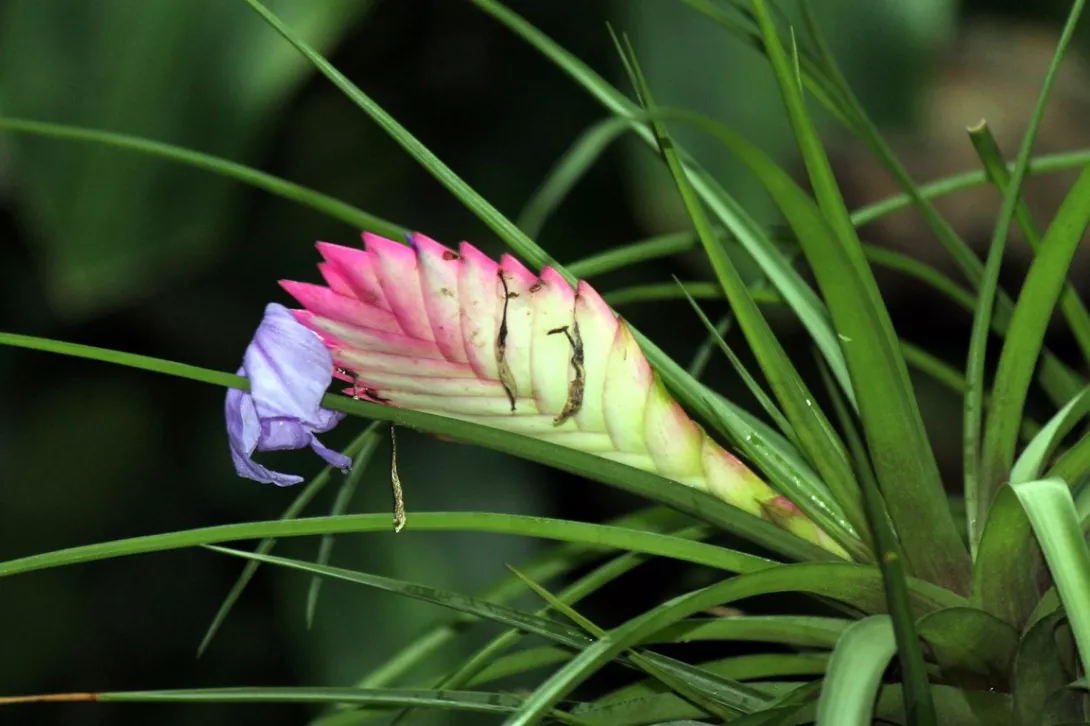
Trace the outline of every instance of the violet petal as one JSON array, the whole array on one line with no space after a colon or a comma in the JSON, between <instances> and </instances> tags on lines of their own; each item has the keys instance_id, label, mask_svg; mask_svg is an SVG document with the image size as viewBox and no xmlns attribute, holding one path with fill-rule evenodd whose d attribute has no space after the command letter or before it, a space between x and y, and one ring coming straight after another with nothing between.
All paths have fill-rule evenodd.
<instances>
[{"instance_id":1,"label":"violet petal","mask_svg":"<svg viewBox=\"0 0 1090 726\"><path fill-rule=\"evenodd\" d=\"M351 463L349 458L324 446L314 438L314 434L328 432L344 417L343 413L321 408L321 400L332 379L333 361L327 349L314 333L299 323L287 308L274 303L267 306L264 317L245 353L243 365L239 372L249 380L251 392L232 389L227 392L225 412L232 459L239 476L284 486L303 482L302 477L272 471L252 460L254 452L309 448L331 465L347 471Z\"/></svg>"}]
</instances>

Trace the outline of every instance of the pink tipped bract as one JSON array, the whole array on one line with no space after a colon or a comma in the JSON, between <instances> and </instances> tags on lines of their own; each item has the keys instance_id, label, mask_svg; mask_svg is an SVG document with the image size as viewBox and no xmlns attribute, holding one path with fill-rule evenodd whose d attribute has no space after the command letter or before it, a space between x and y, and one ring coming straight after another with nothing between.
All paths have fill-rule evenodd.
<instances>
[{"instance_id":1,"label":"pink tipped bract","mask_svg":"<svg viewBox=\"0 0 1090 726\"><path fill-rule=\"evenodd\" d=\"M730 504L842 555L841 548L737 459L713 441L666 391L625 324L585 281L574 288L551 267L536 275L508 254L497 263L466 242L456 252L423 235L413 235L410 247L366 233L362 250L318 242L317 248L325 261L318 266L327 286L287 281L280 283L305 309L294 311L298 320L317 334L331 353L336 376L352 385L345 391L366 400L456 418L533 436L652 472L715 495Z\"/></svg>"}]
</instances>

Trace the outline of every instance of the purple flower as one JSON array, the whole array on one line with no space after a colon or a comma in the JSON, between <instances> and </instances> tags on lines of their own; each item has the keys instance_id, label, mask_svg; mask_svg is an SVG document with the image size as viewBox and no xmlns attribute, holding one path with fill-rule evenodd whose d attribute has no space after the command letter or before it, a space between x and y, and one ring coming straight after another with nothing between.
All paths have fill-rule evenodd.
<instances>
[{"instance_id":1,"label":"purple flower","mask_svg":"<svg viewBox=\"0 0 1090 726\"><path fill-rule=\"evenodd\" d=\"M324 446L315 438L315 434L330 431L345 415L320 407L321 398L332 381L333 363L330 354L318 336L298 322L290 311L282 305L271 303L266 308L264 317L245 353L242 368L237 372L249 380L251 392L230 388L226 398L226 418L232 458L239 476L282 486L294 485L303 481L302 477L272 471L252 460L253 452L296 449L308 446L330 465L346 471L352 462L349 458Z\"/></svg>"}]
</instances>

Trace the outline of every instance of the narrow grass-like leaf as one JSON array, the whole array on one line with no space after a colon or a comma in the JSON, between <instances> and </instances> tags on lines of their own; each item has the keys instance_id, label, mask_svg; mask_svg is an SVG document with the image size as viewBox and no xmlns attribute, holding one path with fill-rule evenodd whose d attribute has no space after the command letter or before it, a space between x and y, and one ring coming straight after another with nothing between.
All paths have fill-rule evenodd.
<instances>
[{"instance_id":1,"label":"narrow grass-like leaf","mask_svg":"<svg viewBox=\"0 0 1090 726\"><path fill-rule=\"evenodd\" d=\"M1090 165L1083 171L1065 199L1045 236L1042 246L1029 270L1013 315L999 361L993 388L992 403L987 416L981 463L979 506L985 510L997 490L1008 477L1014 460L1018 426L1021 420L1032 377L1055 305L1064 286L1068 269L1090 219Z\"/></svg>"},{"instance_id":2,"label":"narrow grass-like leaf","mask_svg":"<svg viewBox=\"0 0 1090 726\"><path fill-rule=\"evenodd\" d=\"M541 52L593 95L607 108L617 115L634 120L646 117L642 110L581 61L552 41L526 21L495 0L470 0L477 6L508 27ZM824 320L821 302L782 253L759 236L744 234L739 240L811 331L818 330L819 343L825 336L819 333ZM744 212L715 180L686 155L681 153L694 191L708 205L710 210L729 228ZM636 336L652 361L664 374L673 387L683 380L667 361L656 357L644 339ZM677 390L687 403L711 418L722 418L722 412L699 407L699 396L691 397L689 390ZM658 147L655 135L644 123L634 130L652 148ZM836 362L832 361L833 369L837 370ZM832 355L833 348L826 350Z\"/></svg>"},{"instance_id":3,"label":"narrow grass-like leaf","mask_svg":"<svg viewBox=\"0 0 1090 726\"><path fill-rule=\"evenodd\" d=\"M208 628L198 648L197 654L199 658L205 652L237 601L256 573L261 564L256 560L247 563L239 577L228 593ZM321 492L333 476L333 468L327 466L301 490L280 517L283 521L297 518L311 501ZM342 452L347 456L354 457L369 446L375 437L376 424L371 424ZM254 550L261 554L270 554L277 541L272 538L264 538Z\"/></svg>"},{"instance_id":4,"label":"narrow grass-like leaf","mask_svg":"<svg viewBox=\"0 0 1090 726\"><path fill-rule=\"evenodd\" d=\"M975 299L972 293L929 265L901 253L872 245L864 244L864 254L871 263L903 273L926 284L970 313L975 310ZM1077 374L1045 347L1036 376L1037 382L1057 406L1064 406L1086 383ZM604 296L613 305L678 299L679 294L675 286L664 282L634 286L615 291ZM633 244L633 261L644 261L659 255L674 254L692 249L700 243L694 236L686 233ZM901 341L901 348L908 364L919 368L949 387L954 379L949 365L933 366L937 359L924 351ZM1008 329L1013 305L1001 293L991 320L992 332L1003 337ZM713 283L687 282L684 289L695 299L723 299L721 288ZM626 265L625 247L601 254L602 273ZM750 294L757 303L783 304L782 296L766 287L750 286ZM590 270L597 273L598 256L573 264L594 263ZM962 381L958 390L965 392L963 375L959 371L955 376Z\"/></svg>"},{"instance_id":5,"label":"narrow grass-like leaf","mask_svg":"<svg viewBox=\"0 0 1090 726\"><path fill-rule=\"evenodd\" d=\"M760 266L772 284L799 318L828 362L836 378L854 407L857 403L840 345L824 305L793 268L791 260L775 244L753 219L718 184L714 188L718 205L710 205L721 221ZM660 128L663 121L676 120L694 125L712 136L746 165L770 195L800 241L805 241L810 235L823 233L824 225L814 225L821 218L812 201L798 184L764 152L727 126L703 115L683 110L660 108L648 111L646 117L654 128ZM679 161L678 170L685 170ZM684 177L691 175L686 169Z\"/></svg>"},{"instance_id":6,"label":"narrow grass-like leaf","mask_svg":"<svg viewBox=\"0 0 1090 726\"><path fill-rule=\"evenodd\" d=\"M848 128L852 128L858 123L854 116L854 111L843 97L843 89L833 82L811 53L803 52L796 46L794 56L797 78L826 108ZM738 39L760 52L765 54L765 44L754 18L754 14L748 5L744 6L738 3L733 3L738 11L747 18L748 22L741 21L710 0L681 0L684 4L688 5L720 25ZM773 10L783 14L778 7L774 5Z\"/></svg>"},{"instance_id":7,"label":"narrow grass-like leaf","mask_svg":"<svg viewBox=\"0 0 1090 726\"><path fill-rule=\"evenodd\" d=\"M330 511L330 516L339 516L346 513L357 487L381 440L377 424L373 424L366 432L369 436L364 446L356 456L349 473L343 481ZM312 627L322 582L322 578L316 575L311 580L307 593L305 620L308 630ZM325 535L321 538L316 562L320 565L327 565L330 559L335 540L334 535Z\"/></svg>"},{"instance_id":8,"label":"narrow grass-like leaf","mask_svg":"<svg viewBox=\"0 0 1090 726\"><path fill-rule=\"evenodd\" d=\"M1007 478L1013 463L1018 431L1030 382L1055 305L1065 283L1068 269L1083 232L1090 222L1090 167L1086 167L1067 195L1044 238L1040 249L1028 273L1012 317L1009 332L1001 353L993 389L992 402L987 415L979 476L977 502L979 516L984 516L998 488ZM997 222L995 236L1005 235L1013 217L1034 137L1062 60L1086 1L1074 0L1024 137Z\"/></svg>"},{"instance_id":9,"label":"narrow grass-like leaf","mask_svg":"<svg viewBox=\"0 0 1090 726\"><path fill-rule=\"evenodd\" d=\"M683 643L703 641L731 641L773 643L801 648L833 648L844 631L853 621L840 618L809 616L746 615L737 617L703 618L688 619L659 630L641 643Z\"/></svg>"},{"instance_id":10,"label":"narrow grass-like leaf","mask_svg":"<svg viewBox=\"0 0 1090 726\"><path fill-rule=\"evenodd\" d=\"M875 615L856 623L847 630L834 651L827 670L824 686L818 702L816 726L869 726L874 716L874 706L883 674L897 649L891 619L887 616ZM909 722L914 726L925 722L913 720L913 715L909 711Z\"/></svg>"},{"instance_id":11,"label":"narrow grass-like leaf","mask_svg":"<svg viewBox=\"0 0 1090 726\"><path fill-rule=\"evenodd\" d=\"M912 612L901 547L892 529L868 454L860 438L851 415L832 383L825 367L821 366L822 371L854 456L878 563L882 572L883 582L904 683L905 709L911 723L923 726L935 724L935 713L930 691L926 666L916 630L915 618Z\"/></svg>"},{"instance_id":12,"label":"narrow grass-like leaf","mask_svg":"<svg viewBox=\"0 0 1090 726\"><path fill-rule=\"evenodd\" d=\"M828 653L758 653L700 663L700 668L720 676L742 682L785 677L824 674L829 657ZM662 687L654 681L647 679L618 689L607 694L580 710L581 715L590 714L609 705L646 697L662 692Z\"/></svg>"},{"instance_id":13,"label":"narrow grass-like leaf","mask_svg":"<svg viewBox=\"0 0 1090 726\"><path fill-rule=\"evenodd\" d=\"M926 284L969 312L974 313L976 309L976 300L973 294L930 266L899 253L870 245L864 245L864 253L872 263L901 272ZM1046 348L1043 348L1040 364L1036 376L1038 382L1049 397L1057 406L1063 406L1085 385L1080 376ZM992 332L1001 337L1007 336L1013 305L1000 292L990 322Z\"/></svg>"},{"instance_id":14,"label":"narrow grass-like leaf","mask_svg":"<svg viewBox=\"0 0 1090 726\"><path fill-rule=\"evenodd\" d=\"M412 531L467 531L517 535L585 544L605 549L617 549L667 557L733 572L748 572L774 566L774 562L721 547L653 532L565 520L486 512L414 512L413 523L400 537ZM117 557L259 538L371 532L381 532L393 537L388 513L266 521L224 525L122 539L71 548L0 562L0 577Z\"/></svg>"},{"instance_id":15,"label":"narrow grass-like leaf","mask_svg":"<svg viewBox=\"0 0 1090 726\"><path fill-rule=\"evenodd\" d=\"M677 285L707 330L710 337L728 359L731 365L766 413L786 437L796 443L794 433L790 423L771 399L760 386L742 362L726 342L713 324L696 301L688 292L683 284L675 278Z\"/></svg>"},{"instance_id":16,"label":"narrow grass-like leaf","mask_svg":"<svg viewBox=\"0 0 1090 726\"><path fill-rule=\"evenodd\" d=\"M728 254L715 234L699 200L693 191L670 137L661 121L653 117L652 125L661 153L673 177L683 202L739 324L795 434L801 449L815 466L856 531L866 532L858 501L857 485L846 458L843 445L791 362L752 298ZM856 543L843 530L830 528L823 508L816 508L795 489L781 492L850 552ZM648 111L654 114L657 107L631 53L628 59L639 94Z\"/></svg>"},{"instance_id":17,"label":"narrow grass-like leaf","mask_svg":"<svg viewBox=\"0 0 1090 726\"><path fill-rule=\"evenodd\" d=\"M561 644L579 648L592 641L580 629L503 605L480 600L455 592L411 582L353 570L269 555L262 555L208 544L208 550L241 558L259 561L316 575L360 584L410 598L424 601L483 619L518 628Z\"/></svg>"},{"instance_id":18,"label":"narrow grass-like leaf","mask_svg":"<svg viewBox=\"0 0 1090 726\"><path fill-rule=\"evenodd\" d=\"M692 299L710 299L715 300L724 299L723 290L717 283L680 281L673 283L651 283L631 286L603 294L603 298L612 306L617 307L637 303L658 302L683 298L686 292ZM749 295L755 303L770 304L779 304L783 302L782 297L774 291L762 286L748 288Z\"/></svg>"},{"instance_id":19,"label":"narrow grass-like leaf","mask_svg":"<svg viewBox=\"0 0 1090 726\"><path fill-rule=\"evenodd\" d=\"M793 70L764 1L754 0L753 7L819 206L833 235L810 235L811 245L803 249L818 281L838 334L853 341L841 346L850 371L871 458L910 571L922 578L967 592L970 562L946 502L938 469L892 324L858 240L826 155L809 116Z\"/></svg>"},{"instance_id":20,"label":"narrow grass-like leaf","mask_svg":"<svg viewBox=\"0 0 1090 726\"><path fill-rule=\"evenodd\" d=\"M695 351L687 370L689 374L698 379L702 376L711 360L712 352L718 341L725 338L732 326L733 317L729 312L722 316Z\"/></svg>"},{"instance_id":21,"label":"narrow grass-like leaf","mask_svg":"<svg viewBox=\"0 0 1090 726\"><path fill-rule=\"evenodd\" d=\"M215 546L208 546L213 551L249 559L256 559L272 564L356 583L449 608L520 629L577 649L592 641L581 630L505 606L478 600L458 593L377 575L290 559L252 553ZM641 668L647 665L658 674L661 670L675 684L679 678L686 678L699 689L699 682L709 683L709 678L700 674L694 667L653 653L627 655L627 661L632 667ZM738 689L730 683L718 683L719 690L728 689L735 698L756 697L760 694L749 693L745 688Z\"/></svg>"},{"instance_id":22,"label":"narrow grass-like leaf","mask_svg":"<svg viewBox=\"0 0 1090 726\"><path fill-rule=\"evenodd\" d=\"M640 262L662 258L690 250L699 245L699 241L696 235L688 230L654 237L644 240L631 243L584 258L570 264L567 269L572 275L584 279L590 278L627 267Z\"/></svg>"},{"instance_id":23,"label":"narrow grass-like leaf","mask_svg":"<svg viewBox=\"0 0 1090 726\"><path fill-rule=\"evenodd\" d=\"M839 115L848 117L853 122L846 125L870 150L902 188L911 204L916 207L924 221L931 229L940 243L956 262L974 286L978 285L982 271L982 265L972 250L922 192L911 177L852 90L818 26L816 15L810 0L802 0L801 7L809 38L816 47L821 68L838 92L834 97L839 97L844 108Z\"/></svg>"},{"instance_id":24,"label":"narrow grass-like leaf","mask_svg":"<svg viewBox=\"0 0 1090 726\"><path fill-rule=\"evenodd\" d=\"M323 75L364 112L443 185L502 238L529 261L538 267L548 265L561 269L557 262L448 167L423 144L329 62L258 0L244 0L255 12L288 42L292 45Z\"/></svg>"},{"instance_id":25,"label":"narrow grass-like leaf","mask_svg":"<svg viewBox=\"0 0 1090 726\"><path fill-rule=\"evenodd\" d=\"M495 637L469 657L453 672L439 679L433 686L439 689L458 689L478 682L478 676L498 664L497 658L520 640L524 633L517 629L511 629ZM646 556L628 553L613 558L585 575L561 591L558 596L562 602L573 604L646 561ZM700 525L675 532L673 536L696 539L701 539L710 533L707 527ZM395 718L395 723L407 723L411 712L407 711ZM537 611L535 615L545 618L551 610L549 606ZM566 650L563 658L549 662L562 662L571 656ZM522 578L514 576L514 581L526 585Z\"/></svg>"},{"instance_id":26,"label":"narrow grass-like leaf","mask_svg":"<svg viewBox=\"0 0 1090 726\"><path fill-rule=\"evenodd\" d=\"M516 223L529 237L537 237L550 216L560 205L576 184L609 146L631 128L633 122L615 117L598 122L583 132L554 165L517 217Z\"/></svg>"},{"instance_id":27,"label":"narrow grass-like leaf","mask_svg":"<svg viewBox=\"0 0 1090 726\"><path fill-rule=\"evenodd\" d=\"M940 178L914 187L920 197L928 201L984 185L990 183L987 174L982 170L970 170ZM1035 156L1031 160L1026 173L1030 176L1056 173L1084 167L1090 161L1090 149ZM861 207L853 212L851 216L854 224L860 227L900 210L913 206L913 198L907 193L896 194ZM1005 165L1009 171L1013 169L1014 162Z\"/></svg>"},{"instance_id":28,"label":"narrow grass-like leaf","mask_svg":"<svg viewBox=\"0 0 1090 726\"><path fill-rule=\"evenodd\" d=\"M478 673L468 680L467 686L473 688L517 675L565 662L571 658L572 650L559 646L550 645L523 649L510 654L497 657L480 669Z\"/></svg>"},{"instance_id":29,"label":"narrow grass-like leaf","mask_svg":"<svg viewBox=\"0 0 1090 726\"><path fill-rule=\"evenodd\" d=\"M827 560L836 556L755 516L747 514L712 496L653 474L565 447L490 427L439 416L352 399L345 396L329 394L323 400L323 406L361 417L390 422L467 443L480 445L601 481L664 503L728 530L792 559L803 560ZM26 336L0 333L0 345L9 345L104 361L246 390L249 383L242 377L155 358ZM705 400L705 409L714 410L712 404L738 418L732 425L754 430L753 425L732 412L726 403ZM769 447L762 452L766 457L774 454L775 440L767 434L750 434L762 439L752 445ZM801 471L798 467L789 467L790 459L776 460L781 467Z\"/></svg>"},{"instance_id":30,"label":"narrow grass-like leaf","mask_svg":"<svg viewBox=\"0 0 1090 726\"><path fill-rule=\"evenodd\" d=\"M404 689L366 689L323 687L272 687L268 688L228 688L84 693L0 698L0 707L20 703L76 702L81 701L144 703L296 703L365 705L376 708L394 708L408 706L445 710L493 714L501 714L513 712L523 703L522 699L514 695L473 691L464 692ZM561 711L554 711L548 715L562 723L586 726L587 722Z\"/></svg>"},{"instance_id":31,"label":"narrow grass-like leaf","mask_svg":"<svg viewBox=\"0 0 1090 726\"><path fill-rule=\"evenodd\" d=\"M450 621L444 622L426 631L382 665L358 681L358 687L372 688L390 686L413 667L431 656L477 620L466 616L459 616ZM543 580L560 576L600 558L605 552L599 548L577 543L563 543L549 548L521 565L523 571ZM685 519L667 508L655 507L622 516L605 523L610 526L662 533L667 533ZM512 575L508 575L478 594L476 598L504 604L524 592L525 588L521 581ZM595 589L600 577L604 583L612 571L609 564L621 561L643 561L638 555L626 554L614 558L581 578L564 592L568 593L581 586ZM458 688L467 683L463 681L457 685L441 684L439 688Z\"/></svg>"},{"instance_id":32,"label":"narrow grass-like leaf","mask_svg":"<svg viewBox=\"0 0 1090 726\"><path fill-rule=\"evenodd\" d=\"M1072 488L1084 485L1088 475L1090 475L1090 431L1082 435L1077 442L1066 451L1047 472L1047 476L1060 478L1067 482Z\"/></svg>"},{"instance_id":33,"label":"narrow grass-like leaf","mask_svg":"<svg viewBox=\"0 0 1090 726\"><path fill-rule=\"evenodd\" d=\"M645 556L629 553L614 558L603 564L562 590L557 596L560 601L566 604L573 604L646 561ZM436 687L457 689L469 683L476 674L484 670L495 657L516 643L521 635L518 631L510 630L493 639L471 656L454 672L440 680ZM698 539L707 534L707 528L699 526L675 532L673 536ZM547 615L551 608L547 607L535 613L541 616Z\"/></svg>"},{"instance_id":34,"label":"narrow grass-like leaf","mask_svg":"<svg viewBox=\"0 0 1090 726\"><path fill-rule=\"evenodd\" d=\"M1072 334L1083 355L1084 361L1090 362L1090 313L1082 302L1073 286L1069 282L1065 287L1060 299L1060 308L1070 328ZM1002 195L1006 196L1011 180L1011 172L1004 163L1002 155L997 143L985 123L982 130L988 140L983 142L983 148L974 140L980 154L990 181ZM1032 250L1036 253L1041 247L1042 235L1025 200L1020 196L1014 207L1014 219Z\"/></svg>"},{"instance_id":35,"label":"narrow grass-like leaf","mask_svg":"<svg viewBox=\"0 0 1090 726\"><path fill-rule=\"evenodd\" d=\"M1070 624L1081 659L1083 673L1090 672L1090 578L1090 557L1070 490L1064 480L1052 478L1010 485L1024 508L1043 551Z\"/></svg>"},{"instance_id":36,"label":"narrow grass-like leaf","mask_svg":"<svg viewBox=\"0 0 1090 726\"><path fill-rule=\"evenodd\" d=\"M632 651L630 657L633 663L671 690L698 706L709 715L713 716L725 721L729 720L752 703L764 704L765 700L759 692L751 692L740 684L725 684L733 690L730 701L724 703L690 684L689 682L660 667L650 659L642 655L637 651ZM559 599L543 587L511 568L533 591L553 608L577 624L596 638L604 637L606 632L566 603Z\"/></svg>"},{"instance_id":37,"label":"narrow grass-like leaf","mask_svg":"<svg viewBox=\"0 0 1090 726\"><path fill-rule=\"evenodd\" d=\"M310 208L357 229L367 230L387 237L400 238L407 232L404 228L363 211L332 197L244 165L215 156L140 137L72 126L22 119L0 117L0 131L24 133L85 143L99 144L152 156L188 165L242 182Z\"/></svg>"},{"instance_id":38,"label":"narrow grass-like leaf","mask_svg":"<svg viewBox=\"0 0 1090 726\"><path fill-rule=\"evenodd\" d=\"M1049 460L1064 438L1090 411L1090 387L1087 387L1051 418L1025 448L1013 466L1010 477L1010 483L1021 483L1039 478Z\"/></svg>"},{"instance_id":39,"label":"narrow grass-like leaf","mask_svg":"<svg viewBox=\"0 0 1090 726\"><path fill-rule=\"evenodd\" d=\"M585 649L536 689L519 713L506 720L507 726L526 726L543 718L554 705L618 654L649 637L655 632L711 607L762 594L791 591L822 595L854 606L866 612L882 611L885 602L880 573L874 568L860 565L830 564L785 565L736 577L678 597L646 612L614 629ZM917 617L940 607L964 604L964 599L940 587L917 580L910 584L913 593L913 605Z\"/></svg>"},{"instance_id":40,"label":"narrow grass-like leaf","mask_svg":"<svg viewBox=\"0 0 1090 726\"><path fill-rule=\"evenodd\" d=\"M967 390L963 400L963 467L967 525L971 553L975 557L984 517L991 498L982 503L980 499L981 434L983 426L983 404L985 385L985 367L989 332L992 326L993 308L1013 209L1018 200L1018 195L1004 194L1004 203L991 240L975 306L965 376ZM1002 154L985 122L968 129L969 136L986 171L991 167L1002 164Z\"/></svg>"}]
</instances>

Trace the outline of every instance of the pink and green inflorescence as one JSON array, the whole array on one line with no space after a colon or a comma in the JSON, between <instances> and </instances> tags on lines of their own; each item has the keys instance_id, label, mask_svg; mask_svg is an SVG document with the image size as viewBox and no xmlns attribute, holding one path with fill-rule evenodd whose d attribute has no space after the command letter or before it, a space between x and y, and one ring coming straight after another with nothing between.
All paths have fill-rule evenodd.
<instances>
[{"instance_id":1,"label":"pink and green inflorescence","mask_svg":"<svg viewBox=\"0 0 1090 726\"><path fill-rule=\"evenodd\" d=\"M466 242L454 251L421 234L412 235L408 246L371 234L364 234L365 249L317 243L324 261L318 265L326 285L287 281L280 283L305 309L293 311L298 321L318 335L332 356L335 376L351 384L346 392L371 401L464 420L531 436L649 471L711 494L748 513L765 519L842 556L841 548L793 505L713 440L667 392L626 326L586 281L574 288L555 270L546 266L538 277L509 254L497 263Z\"/></svg>"}]
</instances>

